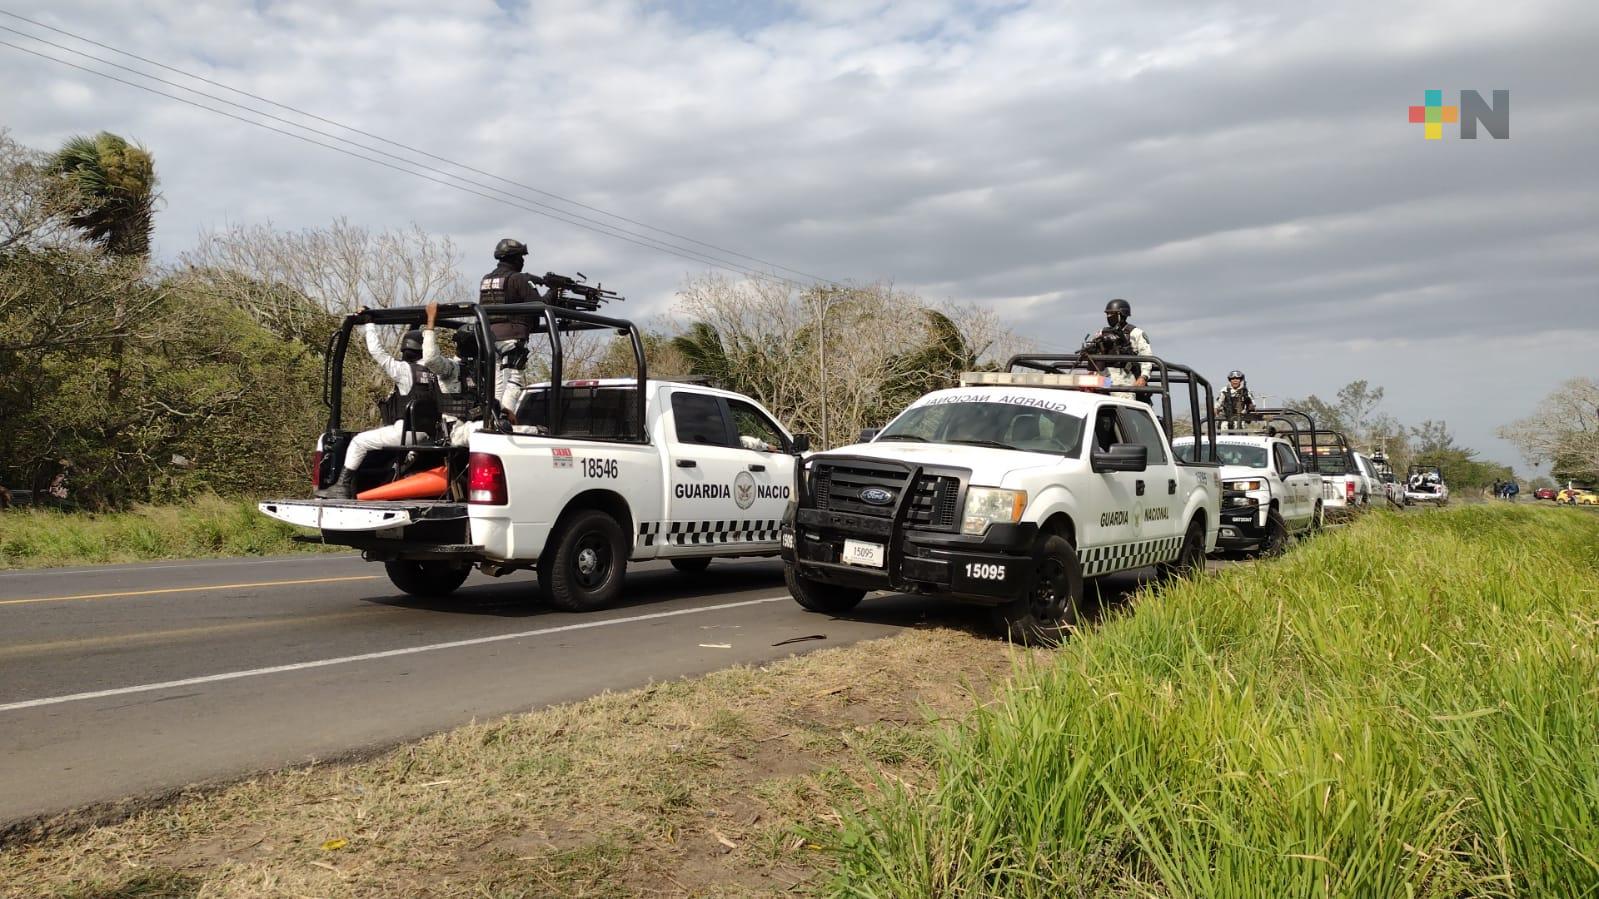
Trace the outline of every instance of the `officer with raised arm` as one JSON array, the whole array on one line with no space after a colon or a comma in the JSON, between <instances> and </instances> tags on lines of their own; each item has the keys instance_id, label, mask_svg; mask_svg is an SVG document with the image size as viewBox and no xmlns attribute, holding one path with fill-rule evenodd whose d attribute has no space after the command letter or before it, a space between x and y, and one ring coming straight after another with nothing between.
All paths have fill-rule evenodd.
<instances>
[{"instance_id":1,"label":"officer with raised arm","mask_svg":"<svg viewBox=\"0 0 1599 899\"><path fill-rule=\"evenodd\" d=\"M332 499L351 499L354 474L371 450L419 442L434 436L426 431L406 430L405 418L414 400L426 396L439 406L441 387L445 392L459 393L459 387L454 382L441 384L439 376L422 363L424 344L423 331L413 329L403 335L399 360L390 355L382 345L374 323L365 324L365 341L369 354L394 385L393 392L382 402L383 426L358 433L352 438L346 451L341 474L334 484L317 491L317 497ZM359 313L365 313L368 309L362 306Z\"/></svg>"}]
</instances>

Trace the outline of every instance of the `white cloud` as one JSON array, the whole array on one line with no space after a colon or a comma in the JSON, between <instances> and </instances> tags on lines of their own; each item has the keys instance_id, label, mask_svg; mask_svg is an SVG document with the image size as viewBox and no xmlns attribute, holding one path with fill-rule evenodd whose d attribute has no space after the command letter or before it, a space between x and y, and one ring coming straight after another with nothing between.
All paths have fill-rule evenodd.
<instances>
[{"instance_id":1,"label":"white cloud","mask_svg":"<svg viewBox=\"0 0 1599 899\"><path fill-rule=\"evenodd\" d=\"M1491 430L1592 360L1575 336L1599 332L1599 274L1593 264L1599 194L1589 161L1599 154L1599 107L1587 93L1598 79L1599 6L1584 2L1348 4L1293 8L1274 3L791 2L764 8L671 0L542 0L505 9L490 0L442 5L417 0L107 4L53 0L19 12L510 178L785 265L837 278L890 279L933 295L990 304L1050 346L1074 345L1109 295L1128 296L1162 352L1212 371L1244 365L1255 383L1326 395L1357 376L1388 385L1391 411L1409 419L1446 416L1465 440L1510 458ZM534 267L584 270L622 289L640 319L667 310L689 263L350 158L0 48L0 106L0 120L22 141L49 148L71 134L110 129L150 145L165 183L157 252L175 256L205 226L270 220L287 229L324 224L338 214L378 228L414 220L468 248L467 276L487 267L493 240L515 234L534 246ZM1513 140L1424 142L1404 113L1426 88L1513 91ZM1503 390L1505 361L1463 366L1462 356L1513 342L1546 348ZM1442 400L1467 384L1492 402Z\"/></svg>"}]
</instances>

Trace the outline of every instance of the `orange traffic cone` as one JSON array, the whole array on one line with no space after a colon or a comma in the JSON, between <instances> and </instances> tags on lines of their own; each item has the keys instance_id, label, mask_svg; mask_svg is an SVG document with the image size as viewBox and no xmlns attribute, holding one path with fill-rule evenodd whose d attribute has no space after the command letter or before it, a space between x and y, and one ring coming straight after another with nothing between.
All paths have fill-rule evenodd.
<instances>
[{"instance_id":1,"label":"orange traffic cone","mask_svg":"<svg viewBox=\"0 0 1599 899\"><path fill-rule=\"evenodd\" d=\"M441 466L436 468L418 473L381 486L363 491L356 495L356 499L366 501L436 498L448 490L447 467Z\"/></svg>"}]
</instances>

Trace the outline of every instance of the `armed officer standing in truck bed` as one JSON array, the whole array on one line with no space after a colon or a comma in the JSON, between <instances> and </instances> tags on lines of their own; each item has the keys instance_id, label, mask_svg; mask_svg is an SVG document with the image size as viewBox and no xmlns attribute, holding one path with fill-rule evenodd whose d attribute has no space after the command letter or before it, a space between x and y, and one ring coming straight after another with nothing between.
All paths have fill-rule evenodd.
<instances>
[{"instance_id":1,"label":"armed officer standing in truck bed","mask_svg":"<svg viewBox=\"0 0 1599 899\"><path fill-rule=\"evenodd\" d=\"M1107 336L1119 335L1124 338L1131 351L1130 355L1148 356L1154 355L1147 337L1141 328L1131 325L1129 320L1131 312L1130 304L1126 299L1116 298L1109 301L1105 308L1107 327L1101 334ZM1115 385L1147 386L1151 364L1146 362L1132 362L1110 366L1106 373ZM1136 394L1126 393L1112 394L1126 398L1134 398ZM1147 403L1152 398L1142 397Z\"/></svg>"},{"instance_id":2,"label":"armed officer standing in truck bed","mask_svg":"<svg viewBox=\"0 0 1599 899\"><path fill-rule=\"evenodd\" d=\"M499 241L494 250L497 267L480 280L479 303L484 305L539 302L545 298L538 290L538 279L522 271L528 251L526 244L514 239L504 238ZM528 356L526 341L532 331L526 319L491 323L491 331L498 363L495 394L510 409L514 409L524 383L524 371Z\"/></svg>"}]
</instances>

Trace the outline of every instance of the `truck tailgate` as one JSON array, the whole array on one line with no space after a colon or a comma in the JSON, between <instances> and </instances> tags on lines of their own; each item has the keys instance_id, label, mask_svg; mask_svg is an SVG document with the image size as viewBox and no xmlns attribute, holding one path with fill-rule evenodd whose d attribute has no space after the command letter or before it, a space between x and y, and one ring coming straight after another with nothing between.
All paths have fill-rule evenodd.
<instances>
[{"instance_id":1,"label":"truck tailgate","mask_svg":"<svg viewBox=\"0 0 1599 899\"><path fill-rule=\"evenodd\" d=\"M274 518L298 526L329 531L379 531L403 527L420 521L442 521L468 518L468 507L465 503L421 500L371 501L306 499L263 500L257 505L260 512Z\"/></svg>"}]
</instances>

